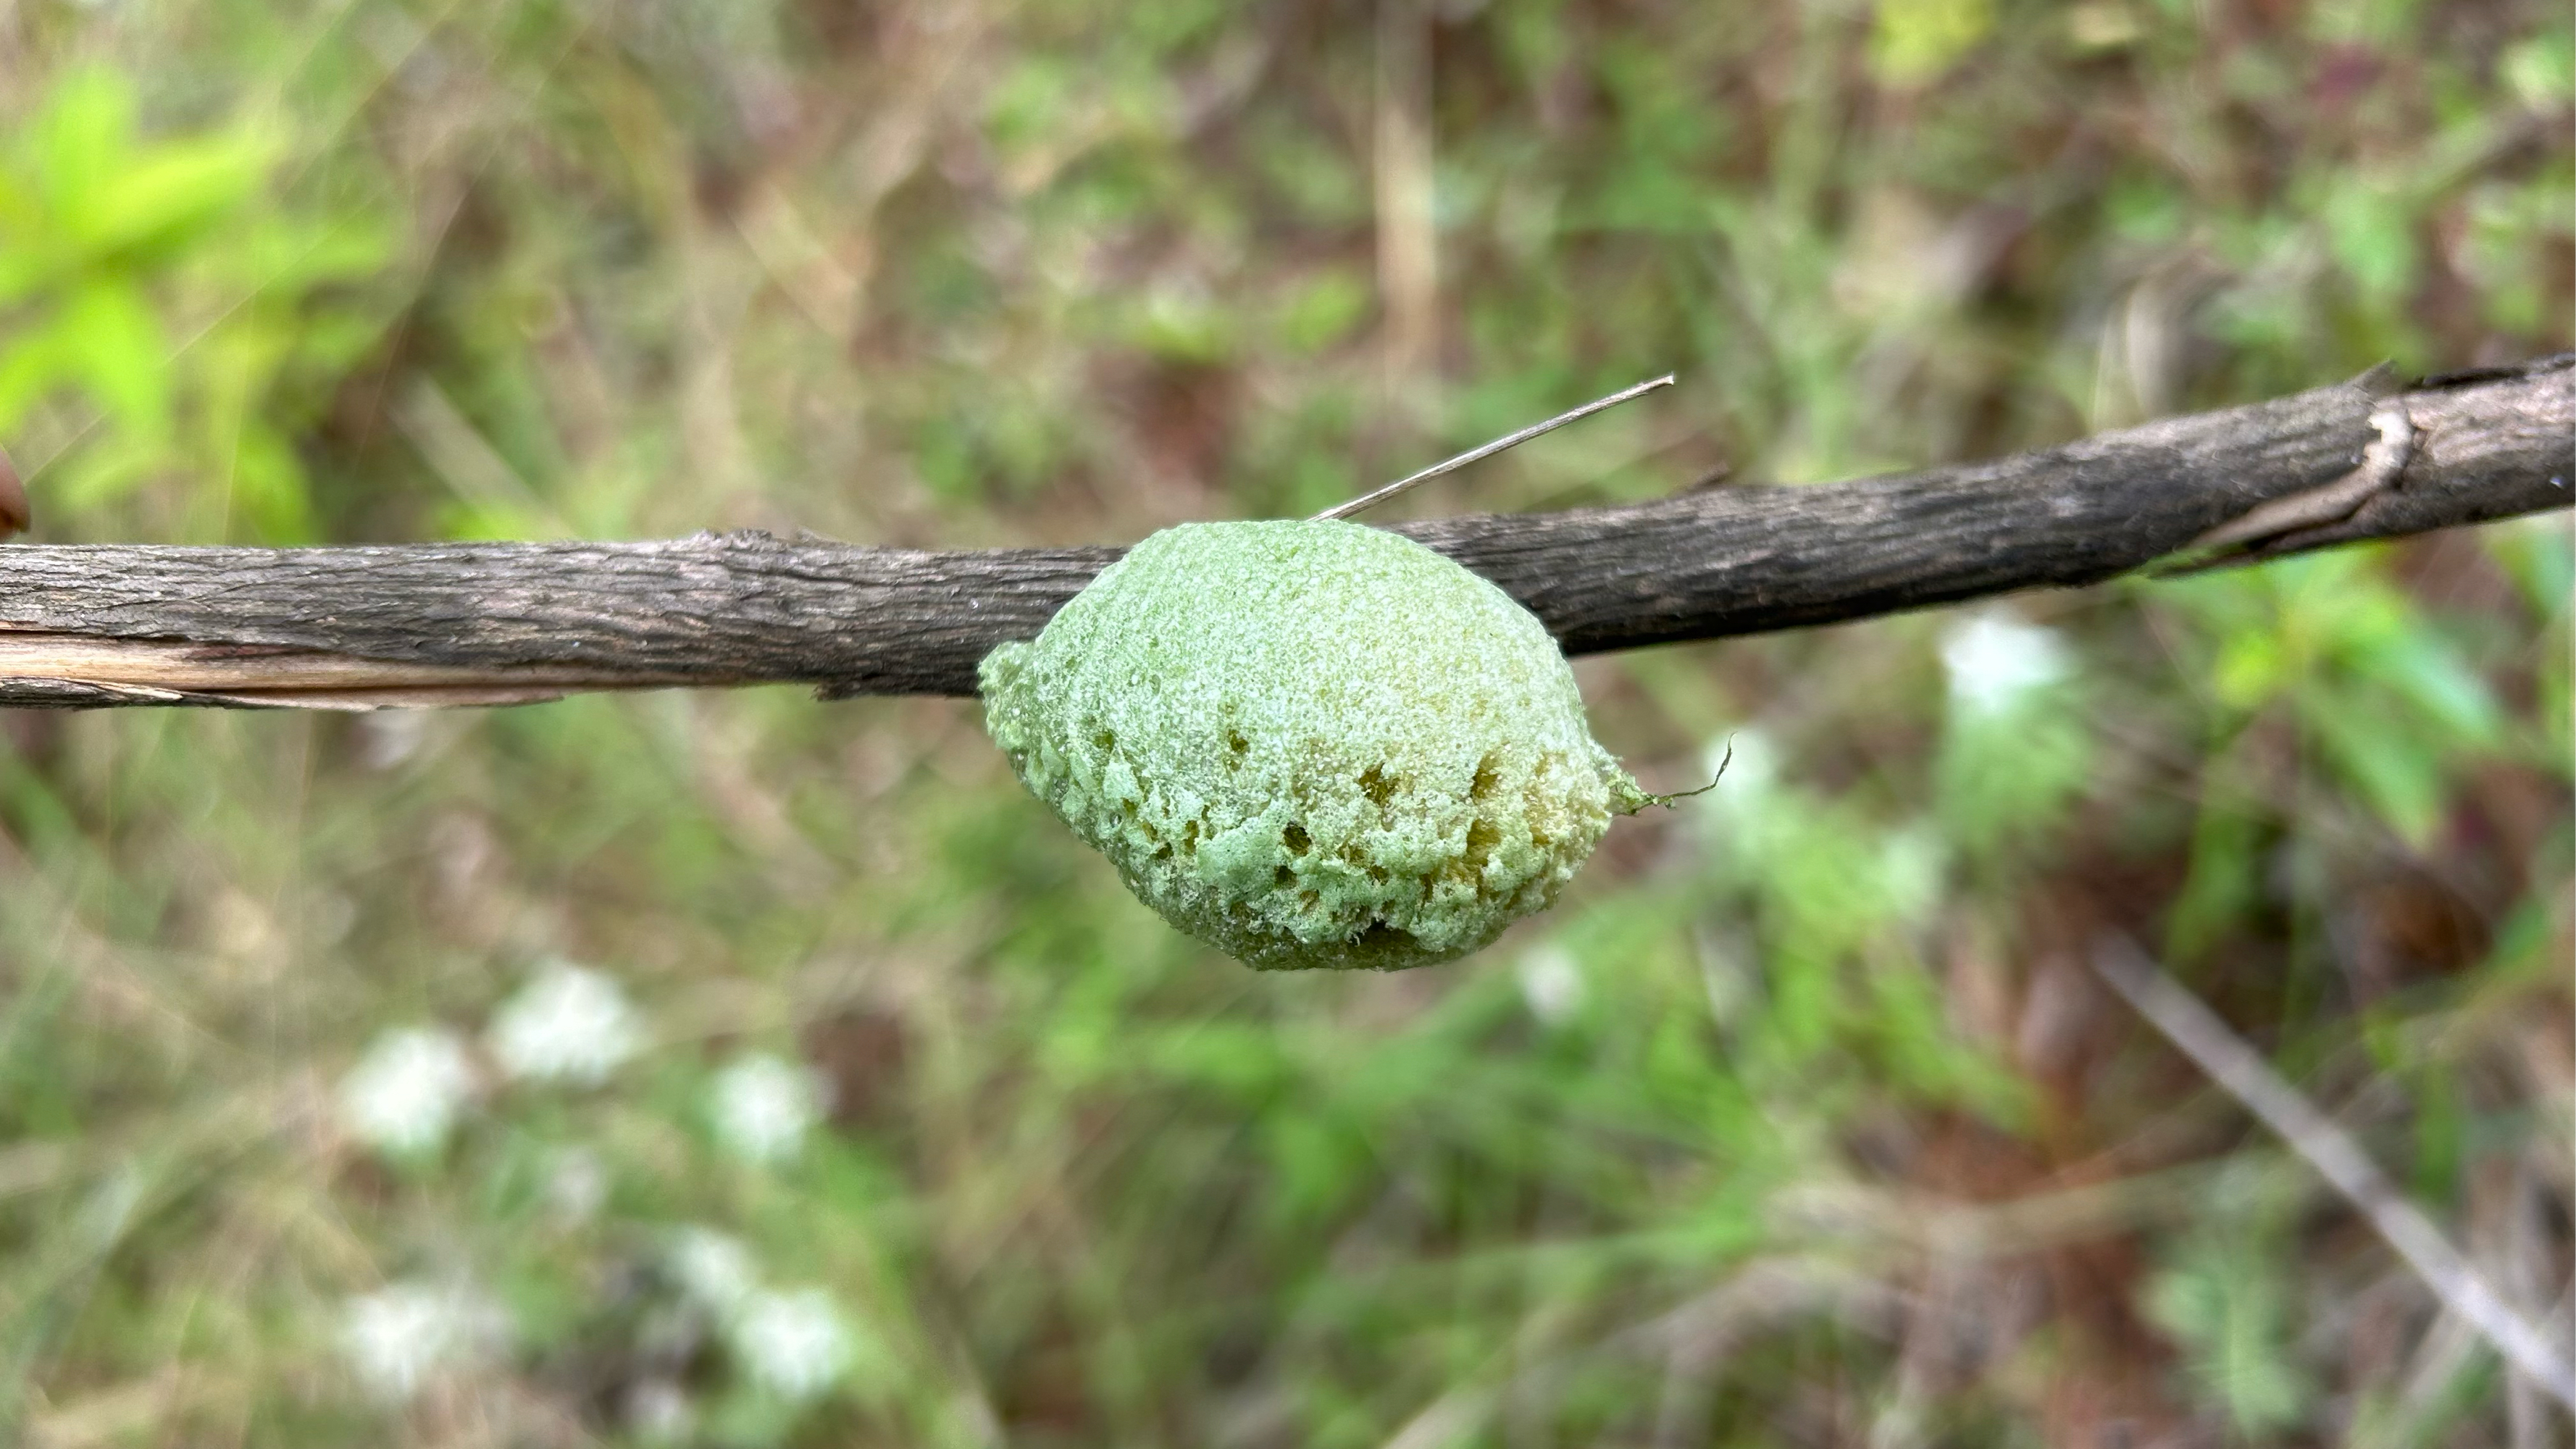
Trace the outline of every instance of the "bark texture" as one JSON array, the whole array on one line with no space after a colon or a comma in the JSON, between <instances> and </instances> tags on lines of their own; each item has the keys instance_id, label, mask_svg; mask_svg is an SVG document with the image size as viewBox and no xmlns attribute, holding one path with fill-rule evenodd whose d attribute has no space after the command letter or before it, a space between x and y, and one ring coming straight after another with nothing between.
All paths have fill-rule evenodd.
<instances>
[{"instance_id":1,"label":"bark texture","mask_svg":"<svg viewBox=\"0 0 2576 1449\"><path fill-rule=\"evenodd\" d=\"M975 663L998 641L1029 637L1120 550L1107 547L928 553L747 533L660 542L379 546L288 550L144 546L0 546L0 705L73 707L155 704L352 708L525 702L582 690L804 682L826 695L973 693ZM1821 486L1712 488L1642 504L1527 515L1472 515L1394 526L1505 587L1576 654L1833 622L2035 587L2085 585L2150 566L2204 566L2568 507L2576 474L2576 354L2401 386L2383 373L2253 406L2182 417L1989 462Z\"/></svg>"}]
</instances>

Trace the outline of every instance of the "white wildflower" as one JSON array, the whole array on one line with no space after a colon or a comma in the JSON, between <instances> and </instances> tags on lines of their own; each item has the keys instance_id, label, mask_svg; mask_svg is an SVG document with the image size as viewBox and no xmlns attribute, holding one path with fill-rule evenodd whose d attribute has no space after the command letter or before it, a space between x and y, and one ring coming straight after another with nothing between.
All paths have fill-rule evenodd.
<instances>
[{"instance_id":1,"label":"white wildflower","mask_svg":"<svg viewBox=\"0 0 2576 1449\"><path fill-rule=\"evenodd\" d=\"M1940 646L1954 707L1971 717L2004 714L2032 693L2062 681L2072 672L2072 653L2057 631L2027 623L2002 612L1987 612L1949 629Z\"/></svg>"},{"instance_id":2,"label":"white wildflower","mask_svg":"<svg viewBox=\"0 0 2576 1449\"><path fill-rule=\"evenodd\" d=\"M1742 930L1704 926L1693 929L1693 942L1700 969L1704 994L1714 1025L1731 1032L1760 988L1753 963L1757 958L1753 946Z\"/></svg>"},{"instance_id":3,"label":"white wildflower","mask_svg":"<svg viewBox=\"0 0 2576 1449\"><path fill-rule=\"evenodd\" d=\"M432 1028L406 1028L382 1034L340 1086L340 1112L349 1131L381 1151L400 1157L431 1152L443 1143L474 1087L473 1073L461 1042L450 1032Z\"/></svg>"},{"instance_id":4,"label":"white wildflower","mask_svg":"<svg viewBox=\"0 0 2576 1449\"><path fill-rule=\"evenodd\" d=\"M371 771L384 772L397 768L414 757L427 740L432 721L431 711L414 709L377 710L360 716L357 723L358 751L361 763Z\"/></svg>"},{"instance_id":5,"label":"white wildflower","mask_svg":"<svg viewBox=\"0 0 2576 1449\"><path fill-rule=\"evenodd\" d=\"M848 1372L856 1356L852 1333L828 1295L816 1288L789 1292L761 1291L749 1299L732 1325L730 1341L740 1365L755 1384L785 1399L804 1400L824 1392Z\"/></svg>"},{"instance_id":6,"label":"white wildflower","mask_svg":"<svg viewBox=\"0 0 2576 1449\"><path fill-rule=\"evenodd\" d=\"M614 981L595 971L558 962L533 980L499 1010L488 1035L493 1055L513 1078L560 1080L586 1085L596 1084L640 1049L641 1035L636 1013Z\"/></svg>"},{"instance_id":7,"label":"white wildflower","mask_svg":"<svg viewBox=\"0 0 2576 1449\"><path fill-rule=\"evenodd\" d=\"M754 1055L734 1063L719 1074L712 1087L711 1117L720 1141L733 1152L754 1162L769 1163L787 1160L800 1151L806 1136L822 1117L822 1090L814 1073L799 1064L769 1055Z\"/></svg>"},{"instance_id":8,"label":"white wildflower","mask_svg":"<svg viewBox=\"0 0 2576 1449\"><path fill-rule=\"evenodd\" d=\"M605 1203L610 1185L608 1172L595 1152L574 1146L555 1153L546 1175L545 1198L559 1220L572 1226L592 1219Z\"/></svg>"},{"instance_id":9,"label":"white wildflower","mask_svg":"<svg viewBox=\"0 0 2576 1449\"><path fill-rule=\"evenodd\" d=\"M688 1394L676 1384L666 1379L650 1378L633 1383L625 1397L624 1418L639 1440L648 1443L670 1443L685 1440L694 1424L695 1416Z\"/></svg>"},{"instance_id":10,"label":"white wildflower","mask_svg":"<svg viewBox=\"0 0 2576 1449\"><path fill-rule=\"evenodd\" d=\"M1549 942L1522 955L1515 972L1525 1002L1532 1015L1545 1026L1556 1026L1571 1017L1582 1006L1588 991L1580 965L1566 948Z\"/></svg>"},{"instance_id":11,"label":"white wildflower","mask_svg":"<svg viewBox=\"0 0 2576 1449\"><path fill-rule=\"evenodd\" d=\"M1729 812L1752 809L1778 785L1781 752L1767 731L1750 725L1707 740L1702 747L1704 777L1717 781L1716 788L1699 797L1710 807Z\"/></svg>"},{"instance_id":12,"label":"white wildflower","mask_svg":"<svg viewBox=\"0 0 2576 1449\"><path fill-rule=\"evenodd\" d=\"M688 1227L677 1234L669 1249L668 1267L684 1298L720 1318L730 1318L758 1288L758 1273L749 1250L736 1238L705 1227Z\"/></svg>"},{"instance_id":13,"label":"white wildflower","mask_svg":"<svg viewBox=\"0 0 2576 1449\"><path fill-rule=\"evenodd\" d=\"M1714 787L1689 802L1699 809L1704 842L1729 859L1758 861L1783 819L1776 802L1780 793L1780 749L1766 730L1749 725L1709 739L1703 746L1703 777L1715 780Z\"/></svg>"},{"instance_id":14,"label":"white wildflower","mask_svg":"<svg viewBox=\"0 0 2576 1449\"><path fill-rule=\"evenodd\" d=\"M1891 915L1909 926L1927 920L1940 901L1943 878L1947 865L1947 847L1939 834L1928 825L1917 824L1887 833L1880 842L1879 863L1881 882Z\"/></svg>"},{"instance_id":15,"label":"white wildflower","mask_svg":"<svg viewBox=\"0 0 2576 1449\"><path fill-rule=\"evenodd\" d=\"M354 1371L370 1391L390 1400L408 1399L439 1369L480 1356L493 1347L505 1332L500 1312L470 1290L405 1281L350 1300L342 1323L341 1346Z\"/></svg>"}]
</instances>

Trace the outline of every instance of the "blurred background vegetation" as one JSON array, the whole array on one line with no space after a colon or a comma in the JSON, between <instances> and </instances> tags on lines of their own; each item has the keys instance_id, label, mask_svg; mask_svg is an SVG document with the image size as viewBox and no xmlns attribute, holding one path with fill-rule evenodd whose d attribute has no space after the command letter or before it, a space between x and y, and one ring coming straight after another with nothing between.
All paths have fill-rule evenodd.
<instances>
[{"instance_id":1,"label":"blurred background vegetation","mask_svg":"<svg viewBox=\"0 0 2576 1449\"><path fill-rule=\"evenodd\" d=\"M0 1440L41 1445L2074 1445L2564 1445L2567 1433L2312 1175L2091 981L2081 955L2105 931L2142 942L2355 1133L2527 1314L2567 1325L2571 1123L2568 531L2560 518L2214 575L1580 663L1597 730L1655 789L1689 786L1732 740L1726 782L1680 811L1622 823L1564 904L1464 964L1389 977L1257 976L1168 932L1011 781L969 702L671 693L441 715L18 714L0 721ZM11 0L0 4L0 438L30 478L40 541L272 542L663 536L743 526L921 546L1130 539L1180 519L1293 514L1668 367L1682 386L1424 491L1417 514L1654 496L1711 476L1806 482L1995 453L2350 376L2515 360L2571 341L2570 17L2541 0L2006 0L1011 4L993 0Z\"/></svg>"}]
</instances>

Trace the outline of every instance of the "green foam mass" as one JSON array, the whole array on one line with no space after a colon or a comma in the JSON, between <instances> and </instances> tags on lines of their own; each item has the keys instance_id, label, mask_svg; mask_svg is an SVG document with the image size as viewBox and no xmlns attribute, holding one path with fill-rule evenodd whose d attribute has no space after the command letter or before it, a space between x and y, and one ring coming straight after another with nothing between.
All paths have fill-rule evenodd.
<instances>
[{"instance_id":1,"label":"green foam mass","mask_svg":"<svg viewBox=\"0 0 2576 1449\"><path fill-rule=\"evenodd\" d=\"M1029 789L1115 864L1132 891L1176 926L1257 968L1396 968L1448 960L1486 945L1514 919L1546 908L1597 844L1613 812L1632 813L1649 799L1591 736L1570 667L1539 621L1499 589L1431 550L1392 533L1339 521L1182 524L1149 537L1099 575L1031 641L1002 644L979 667L989 730Z\"/></svg>"}]
</instances>

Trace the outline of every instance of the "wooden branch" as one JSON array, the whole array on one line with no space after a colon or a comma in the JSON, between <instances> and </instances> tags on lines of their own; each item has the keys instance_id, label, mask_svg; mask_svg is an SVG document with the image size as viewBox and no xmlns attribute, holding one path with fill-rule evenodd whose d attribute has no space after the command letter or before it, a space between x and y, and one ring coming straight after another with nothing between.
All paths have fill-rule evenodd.
<instances>
[{"instance_id":1,"label":"wooden branch","mask_svg":"<svg viewBox=\"0 0 2576 1449\"><path fill-rule=\"evenodd\" d=\"M816 684L824 695L973 693L975 663L998 641L1029 637L1118 550L1104 547L940 553L734 533L655 543L472 544L293 549L25 545L0 547L0 705L78 707L148 704L348 708L519 703L576 691L788 682ZM1395 526L1505 587L1577 653L1828 623L2042 586L2084 586L2149 566L2200 567L2568 507L2576 474L2576 354L2399 387L2383 373L2262 404L2190 416L1989 462L1822 486L1712 488L1643 504L1530 515L1468 516Z\"/></svg>"}]
</instances>

